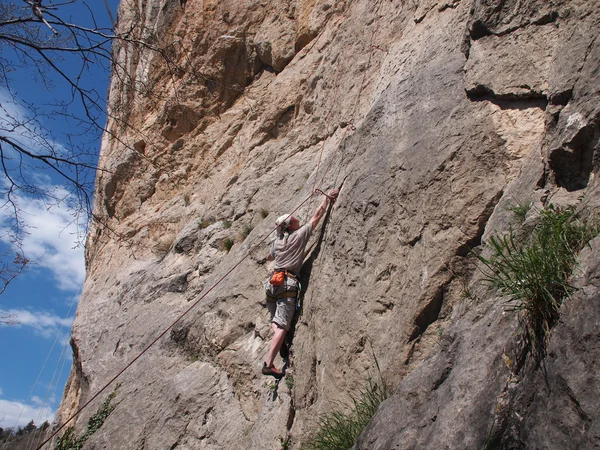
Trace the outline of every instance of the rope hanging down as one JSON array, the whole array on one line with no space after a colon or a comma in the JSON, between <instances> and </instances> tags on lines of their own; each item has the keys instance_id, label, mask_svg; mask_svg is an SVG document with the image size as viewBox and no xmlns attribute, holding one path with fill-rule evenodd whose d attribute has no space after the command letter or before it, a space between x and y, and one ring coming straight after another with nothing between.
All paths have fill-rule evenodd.
<instances>
[{"instance_id":1,"label":"rope hanging down","mask_svg":"<svg viewBox=\"0 0 600 450\"><path fill-rule=\"evenodd\" d=\"M39 450L54 437L69 423L77 416L141 357L190 312L211 292L260 246L278 227L275 227L247 252L247 254L243 257L220 278L186 310L125 366L83 405L74 413L55 431L40 445L35 450ZM340 146L336 148L322 176L318 186L316 181L323 151L324 142L322 142L321 155L319 159L313 192L307 197L294 209L289 213L292 215L296 212L317 194L327 195L320 188L339 150ZM364 87L367 71L365 70L355 104L353 108L352 117L342 135L342 141L345 137L348 129L355 130L354 119ZM370 67L373 49L373 42L375 34L375 29L371 37L369 57L367 67L367 69ZM381 4L380 0L375 12L378 12Z\"/></svg>"}]
</instances>

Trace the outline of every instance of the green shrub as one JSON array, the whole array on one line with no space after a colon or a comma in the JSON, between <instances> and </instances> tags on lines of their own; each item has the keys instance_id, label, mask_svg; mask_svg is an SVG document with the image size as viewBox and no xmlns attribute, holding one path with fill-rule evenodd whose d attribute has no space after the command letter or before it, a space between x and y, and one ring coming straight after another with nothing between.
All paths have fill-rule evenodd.
<instances>
[{"instance_id":1,"label":"green shrub","mask_svg":"<svg viewBox=\"0 0 600 450\"><path fill-rule=\"evenodd\" d=\"M223 220L223 226L226 230L227 229L231 228L232 224L232 222L228 220Z\"/></svg>"},{"instance_id":2,"label":"green shrub","mask_svg":"<svg viewBox=\"0 0 600 450\"><path fill-rule=\"evenodd\" d=\"M116 395L120 384L117 384L114 390L106 399L102 405L92 417L88 420L86 432L79 438L76 437L74 427L68 427L63 434L57 441L55 446L55 450L80 450L84 444L103 424L107 418L117 406L110 404Z\"/></svg>"},{"instance_id":3,"label":"green shrub","mask_svg":"<svg viewBox=\"0 0 600 450\"><path fill-rule=\"evenodd\" d=\"M183 196L183 198L185 206L188 206L190 203L190 197L189 193L184 193Z\"/></svg>"},{"instance_id":4,"label":"green shrub","mask_svg":"<svg viewBox=\"0 0 600 450\"><path fill-rule=\"evenodd\" d=\"M370 378L364 387L355 395L351 396L351 404L345 408L341 404L341 407L323 415L317 420L318 428L301 448L308 450L346 450L352 447L360 434L372 418L378 407L388 396L387 388L384 382L376 383Z\"/></svg>"},{"instance_id":5,"label":"green shrub","mask_svg":"<svg viewBox=\"0 0 600 450\"><path fill-rule=\"evenodd\" d=\"M80 440L76 438L75 433L74 427L68 427L63 434L58 440L55 446L55 450L78 450L82 448L83 444Z\"/></svg>"},{"instance_id":6,"label":"green shrub","mask_svg":"<svg viewBox=\"0 0 600 450\"><path fill-rule=\"evenodd\" d=\"M599 231L598 225L580 221L572 209L562 209L551 206L540 212L540 218L528 241L523 243L517 242L512 231L507 236L492 236L487 246L491 251L490 257L477 256L481 262L480 269L483 273L485 281L504 295L508 296L508 302L513 308L522 312L525 333L535 357L539 359L544 356L545 340L549 330L558 321L560 305L573 290L568 281L576 262L576 255Z\"/></svg>"}]
</instances>

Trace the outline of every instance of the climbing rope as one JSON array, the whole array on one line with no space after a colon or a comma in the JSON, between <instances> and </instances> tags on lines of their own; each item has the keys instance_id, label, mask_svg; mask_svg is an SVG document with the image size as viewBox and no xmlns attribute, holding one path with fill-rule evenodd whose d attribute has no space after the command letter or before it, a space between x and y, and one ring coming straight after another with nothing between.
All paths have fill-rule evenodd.
<instances>
[{"instance_id":1,"label":"climbing rope","mask_svg":"<svg viewBox=\"0 0 600 450\"><path fill-rule=\"evenodd\" d=\"M222 276L203 294L188 308L181 314L135 357L126 365L86 402L64 421L62 425L49 436L36 450L39 450L54 437L69 423L77 416L139 359L191 311L262 244L264 243L271 234L277 230L277 225L257 243L249 249L247 253ZM292 215L313 198L316 194L328 195L320 189L324 181L326 175L330 169L341 146L338 145L321 177L317 186L317 180L325 141L322 141L321 150L313 187L313 191L294 209L289 213ZM366 78L366 74L371 63L373 50L374 47L373 42L375 34L375 29L371 36L369 57L367 65L363 74L361 85L353 108L352 117L348 124L344 129L340 143L344 140L349 128L352 131L356 130L354 123L354 118L358 107L360 103L360 98L364 89L364 83ZM378 13L381 4L381 0L379 0L375 13Z\"/></svg>"}]
</instances>

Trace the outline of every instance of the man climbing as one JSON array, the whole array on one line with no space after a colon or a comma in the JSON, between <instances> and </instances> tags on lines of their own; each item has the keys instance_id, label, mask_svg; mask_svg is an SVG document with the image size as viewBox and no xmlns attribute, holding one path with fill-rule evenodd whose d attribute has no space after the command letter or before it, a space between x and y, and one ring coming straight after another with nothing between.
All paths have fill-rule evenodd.
<instances>
[{"instance_id":1,"label":"man climbing","mask_svg":"<svg viewBox=\"0 0 600 450\"><path fill-rule=\"evenodd\" d=\"M335 201L339 193L336 188L327 193L313 215L309 222L302 226L297 218L289 214L281 216L276 220L277 230L277 236L272 245L266 259L275 260L274 273L265 283L267 299L267 306L271 314L272 328L274 333L266 359L263 364L262 373L280 379L285 375L274 366L274 359L284 342L285 337L291 326L296 306L299 282L298 277L305 255L305 249L311 235L326 211L329 201Z\"/></svg>"}]
</instances>

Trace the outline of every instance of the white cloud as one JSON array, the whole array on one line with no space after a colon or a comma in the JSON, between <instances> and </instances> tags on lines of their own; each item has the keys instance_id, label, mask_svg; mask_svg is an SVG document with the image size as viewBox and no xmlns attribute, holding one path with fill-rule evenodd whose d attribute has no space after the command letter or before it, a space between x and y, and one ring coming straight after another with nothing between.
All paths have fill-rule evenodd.
<instances>
[{"instance_id":1,"label":"white cloud","mask_svg":"<svg viewBox=\"0 0 600 450\"><path fill-rule=\"evenodd\" d=\"M31 402L36 405L40 407L48 406L46 405L48 404L52 404L55 400L55 398L54 397L49 400L51 401L47 402L44 401L38 396L35 395L31 397Z\"/></svg>"},{"instance_id":2,"label":"white cloud","mask_svg":"<svg viewBox=\"0 0 600 450\"><path fill-rule=\"evenodd\" d=\"M0 427L5 428L9 428L27 425L32 419L39 426L46 420L51 423L54 418L55 412L49 406L27 405L19 402L0 399Z\"/></svg>"},{"instance_id":3,"label":"white cloud","mask_svg":"<svg viewBox=\"0 0 600 450\"><path fill-rule=\"evenodd\" d=\"M59 333L65 334L60 341L63 343L68 340L68 336L74 317L62 318L54 314L46 312L33 312L25 310L20 310L12 309L6 310L0 309L0 317L5 316L10 316L15 323L8 325L12 327L30 327L38 334L46 338L53 338ZM61 330L66 329L65 332Z\"/></svg>"},{"instance_id":4,"label":"white cloud","mask_svg":"<svg viewBox=\"0 0 600 450\"><path fill-rule=\"evenodd\" d=\"M85 270L82 229L75 212L66 203L50 206L42 200L24 198L20 197L19 202L21 217L27 225L27 233L23 237L22 248L26 256L38 266L51 272L61 290L76 291L80 289L85 277ZM5 243L9 245L13 245L10 241L11 221L11 208L0 208L0 232ZM56 191L61 191L57 186ZM68 199L68 194L64 194Z\"/></svg>"}]
</instances>

